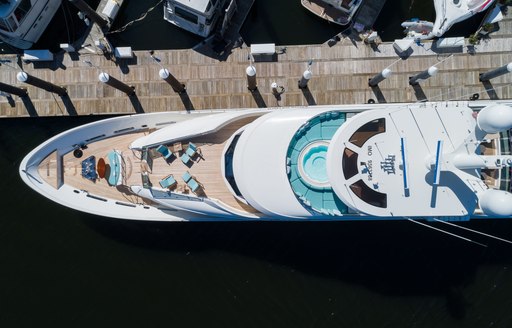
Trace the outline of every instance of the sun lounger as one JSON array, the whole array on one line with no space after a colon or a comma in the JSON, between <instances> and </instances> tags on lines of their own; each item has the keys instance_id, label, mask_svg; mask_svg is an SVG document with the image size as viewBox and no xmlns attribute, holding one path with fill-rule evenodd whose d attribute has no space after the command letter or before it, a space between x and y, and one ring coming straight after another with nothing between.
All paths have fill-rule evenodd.
<instances>
[{"instance_id":1,"label":"sun lounger","mask_svg":"<svg viewBox=\"0 0 512 328\"><path fill-rule=\"evenodd\" d=\"M166 146L162 145L159 145L156 150L159 152L166 161L173 156L173 153L169 151L169 150Z\"/></svg>"},{"instance_id":2,"label":"sun lounger","mask_svg":"<svg viewBox=\"0 0 512 328\"><path fill-rule=\"evenodd\" d=\"M174 178L172 174L169 175L163 179L159 181L160 186L163 188L170 188L176 185L177 183L177 182Z\"/></svg>"}]
</instances>

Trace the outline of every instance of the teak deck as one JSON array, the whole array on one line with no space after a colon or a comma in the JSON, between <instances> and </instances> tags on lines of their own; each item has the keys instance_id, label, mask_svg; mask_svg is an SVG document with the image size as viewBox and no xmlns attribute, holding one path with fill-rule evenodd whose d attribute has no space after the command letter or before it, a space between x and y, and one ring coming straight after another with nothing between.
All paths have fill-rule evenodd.
<instances>
[{"instance_id":1,"label":"teak deck","mask_svg":"<svg viewBox=\"0 0 512 328\"><path fill-rule=\"evenodd\" d=\"M147 203L147 200L134 195L128 188L132 185L142 186L141 173L142 169L139 154L129 149L129 145L136 139L149 133L145 131L132 133L114 137L87 144L87 148L83 150L83 157L77 158L70 152L64 155L62 160L64 183L79 190L85 190L95 196L106 197L120 201L132 203ZM170 191L192 193L186 190L182 176L187 170L204 187L203 192L198 196L204 196L218 200L237 210L246 212L257 213L253 208L240 202L235 198L227 187L222 173L221 162L222 153L229 138L241 127L256 119L252 117L236 121L224 127L215 133L192 139L180 140L185 147L191 141L200 147L202 156L194 158L190 166L185 165L178 156L168 163L161 157L154 158L151 172L149 176L153 187L160 188L159 181L171 173L179 184ZM116 186L110 186L105 178L92 181L83 178L81 172L81 162L90 156L95 156L96 162L102 157L108 164L107 153L115 149L122 152L125 165L125 174L122 185ZM41 176L54 187L57 187L57 154L54 152L40 164L39 171Z\"/></svg>"}]
</instances>

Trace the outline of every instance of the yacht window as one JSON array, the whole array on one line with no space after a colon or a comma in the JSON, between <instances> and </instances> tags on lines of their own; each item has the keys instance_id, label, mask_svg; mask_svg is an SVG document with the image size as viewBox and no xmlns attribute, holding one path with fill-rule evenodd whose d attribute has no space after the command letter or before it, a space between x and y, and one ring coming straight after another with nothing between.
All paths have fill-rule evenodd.
<instances>
[{"instance_id":1,"label":"yacht window","mask_svg":"<svg viewBox=\"0 0 512 328\"><path fill-rule=\"evenodd\" d=\"M224 157L225 169L225 177L226 179L237 196L242 197L241 193L238 188L236 182L234 175L233 168L233 158L236 145L240 137L240 135L236 135L225 153Z\"/></svg>"},{"instance_id":2,"label":"yacht window","mask_svg":"<svg viewBox=\"0 0 512 328\"><path fill-rule=\"evenodd\" d=\"M357 165L358 161L358 154L355 152L347 148L346 147L343 153L342 167L345 179L347 180L354 176L358 173L358 169Z\"/></svg>"},{"instance_id":3,"label":"yacht window","mask_svg":"<svg viewBox=\"0 0 512 328\"><path fill-rule=\"evenodd\" d=\"M382 208L387 208L387 194L376 191L372 189L366 185L363 180L359 180L349 187L355 195L365 202L371 205Z\"/></svg>"},{"instance_id":4,"label":"yacht window","mask_svg":"<svg viewBox=\"0 0 512 328\"><path fill-rule=\"evenodd\" d=\"M14 13L18 22L21 22L24 18L28 12L31 8L31 0L21 0L19 3L19 4L15 10Z\"/></svg>"},{"instance_id":5,"label":"yacht window","mask_svg":"<svg viewBox=\"0 0 512 328\"><path fill-rule=\"evenodd\" d=\"M211 0L211 3L215 6L217 4L217 0Z\"/></svg>"},{"instance_id":6,"label":"yacht window","mask_svg":"<svg viewBox=\"0 0 512 328\"><path fill-rule=\"evenodd\" d=\"M385 119L381 118L367 123L359 128L351 137L349 140L350 142L359 147L362 147L365 142L372 137L380 133L385 132Z\"/></svg>"},{"instance_id":7,"label":"yacht window","mask_svg":"<svg viewBox=\"0 0 512 328\"><path fill-rule=\"evenodd\" d=\"M186 20L195 24L199 23L198 22L198 16L191 13L177 6L176 5L175 10L176 15Z\"/></svg>"},{"instance_id":8,"label":"yacht window","mask_svg":"<svg viewBox=\"0 0 512 328\"><path fill-rule=\"evenodd\" d=\"M0 29L7 31L11 31L10 27L8 25L6 20L2 19L0 19Z\"/></svg>"}]
</instances>

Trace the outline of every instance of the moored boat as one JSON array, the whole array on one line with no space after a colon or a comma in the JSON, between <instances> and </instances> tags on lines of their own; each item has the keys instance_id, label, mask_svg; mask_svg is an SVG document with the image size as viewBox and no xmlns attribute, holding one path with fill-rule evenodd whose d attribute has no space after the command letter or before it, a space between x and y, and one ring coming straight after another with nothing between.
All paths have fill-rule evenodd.
<instances>
[{"instance_id":1,"label":"moored boat","mask_svg":"<svg viewBox=\"0 0 512 328\"><path fill-rule=\"evenodd\" d=\"M301 0L301 5L314 14L330 22L340 25L348 25L357 11L361 4L362 0Z\"/></svg>"},{"instance_id":2,"label":"moored boat","mask_svg":"<svg viewBox=\"0 0 512 328\"><path fill-rule=\"evenodd\" d=\"M434 4L436 13L436 17L432 31L433 35L436 37L442 36L445 32L451 28L451 26L487 9L493 4L495 0L434 0Z\"/></svg>"},{"instance_id":3,"label":"moored boat","mask_svg":"<svg viewBox=\"0 0 512 328\"><path fill-rule=\"evenodd\" d=\"M228 4L231 4L230 7L236 7L235 0L166 0L164 4L164 19L169 22L192 33L203 37L207 37L213 32L215 27L225 14L225 10Z\"/></svg>"},{"instance_id":4,"label":"moored boat","mask_svg":"<svg viewBox=\"0 0 512 328\"><path fill-rule=\"evenodd\" d=\"M428 21L421 20L414 18L401 23L401 26L404 27L404 33L406 36L406 38L421 39L419 40L429 39L433 37L432 31L433 27L433 23Z\"/></svg>"},{"instance_id":5,"label":"moored boat","mask_svg":"<svg viewBox=\"0 0 512 328\"><path fill-rule=\"evenodd\" d=\"M0 0L0 39L5 42L19 49L27 49L37 42L60 6L62 0Z\"/></svg>"},{"instance_id":6,"label":"moored boat","mask_svg":"<svg viewBox=\"0 0 512 328\"><path fill-rule=\"evenodd\" d=\"M92 123L63 132L40 145L25 157L20 166L20 175L28 186L51 200L74 209L99 215L126 219L168 221L288 220L345 220L436 219L458 221L474 218L510 217L512 213L512 199L510 178L512 162L511 148L512 108L505 104L487 101L410 104L374 104L281 109L277 110L259 109L219 111L199 111L192 113L165 112L118 117Z\"/></svg>"}]
</instances>

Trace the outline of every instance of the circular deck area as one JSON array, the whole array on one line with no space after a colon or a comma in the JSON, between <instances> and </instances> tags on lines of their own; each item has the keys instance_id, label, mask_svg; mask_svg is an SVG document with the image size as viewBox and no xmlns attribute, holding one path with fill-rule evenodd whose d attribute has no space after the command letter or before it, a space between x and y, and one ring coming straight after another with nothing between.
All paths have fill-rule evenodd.
<instances>
[{"instance_id":1,"label":"circular deck area","mask_svg":"<svg viewBox=\"0 0 512 328\"><path fill-rule=\"evenodd\" d=\"M304 180L307 183L313 188L322 189L329 186L326 168L326 157L328 146L328 142L324 141L317 141L311 143L302 150L299 156L298 167L300 175Z\"/></svg>"},{"instance_id":2,"label":"circular deck area","mask_svg":"<svg viewBox=\"0 0 512 328\"><path fill-rule=\"evenodd\" d=\"M326 168L326 156L330 141L337 130L344 123L346 118L344 113L333 111L321 114L311 119L298 129L289 146L287 156L287 168L288 176L292 190L303 205L317 212L325 215L338 216L347 212L347 207L335 194L328 180Z\"/></svg>"}]
</instances>

